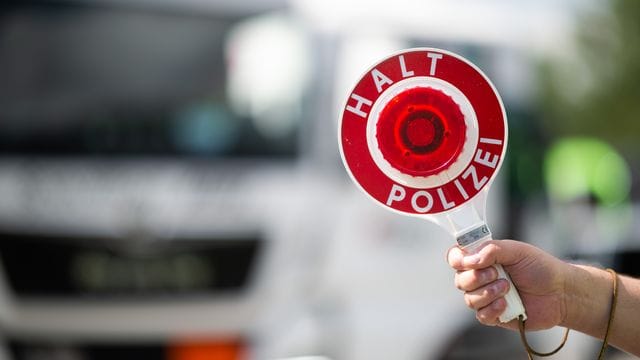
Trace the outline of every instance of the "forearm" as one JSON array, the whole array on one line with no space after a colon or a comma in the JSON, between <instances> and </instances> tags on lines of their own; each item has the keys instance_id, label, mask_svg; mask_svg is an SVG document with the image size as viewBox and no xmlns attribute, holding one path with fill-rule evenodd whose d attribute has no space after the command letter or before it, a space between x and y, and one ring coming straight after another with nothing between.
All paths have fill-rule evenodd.
<instances>
[{"instance_id":1,"label":"forearm","mask_svg":"<svg viewBox=\"0 0 640 360\"><path fill-rule=\"evenodd\" d=\"M566 314L562 325L601 339L605 334L612 300L613 286L613 279L611 274L604 270L592 267L577 265L567 265L571 267L568 273L566 288ZM640 280L618 275L618 293L616 313L609 333L609 343L632 354L640 356L640 332L638 332L638 324L640 324Z\"/></svg>"}]
</instances>

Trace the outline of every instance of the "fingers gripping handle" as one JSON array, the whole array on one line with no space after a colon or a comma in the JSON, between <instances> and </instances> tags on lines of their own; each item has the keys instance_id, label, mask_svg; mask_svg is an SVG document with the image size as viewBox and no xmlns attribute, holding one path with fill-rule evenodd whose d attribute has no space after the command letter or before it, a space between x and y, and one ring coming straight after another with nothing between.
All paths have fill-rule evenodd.
<instances>
[{"instance_id":1,"label":"fingers gripping handle","mask_svg":"<svg viewBox=\"0 0 640 360\"><path fill-rule=\"evenodd\" d=\"M498 272L498 278L506 279L509 283L509 292L504 296L507 303L507 307L503 313L499 316L500 322L505 323L518 318L521 314L523 317L523 322L527 318L524 306L516 288L509 276L505 271L502 265L496 264L494 266Z\"/></svg>"},{"instance_id":2,"label":"fingers gripping handle","mask_svg":"<svg viewBox=\"0 0 640 360\"><path fill-rule=\"evenodd\" d=\"M500 322L505 323L518 318L521 314L525 321L527 318L524 306L516 288L508 274L506 272L501 264L496 264L492 266L498 271L498 278L505 279L509 282L509 292L504 296L507 303L507 307L503 313L499 317ZM472 254L478 252L480 249L482 244L492 239L491 234L485 224L481 227L473 230L459 237L458 238L458 242L466 253Z\"/></svg>"}]
</instances>

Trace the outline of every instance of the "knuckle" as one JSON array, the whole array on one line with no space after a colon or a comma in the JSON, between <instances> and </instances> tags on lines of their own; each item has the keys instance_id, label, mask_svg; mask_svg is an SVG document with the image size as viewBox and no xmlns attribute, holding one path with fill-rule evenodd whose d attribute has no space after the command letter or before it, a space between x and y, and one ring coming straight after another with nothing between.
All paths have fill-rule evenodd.
<instances>
[{"instance_id":1,"label":"knuckle","mask_svg":"<svg viewBox=\"0 0 640 360\"><path fill-rule=\"evenodd\" d=\"M456 247L455 246L448 249L446 256L446 260L449 265L453 268L457 270L461 270L461 260L460 262L461 257L460 250Z\"/></svg>"},{"instance_id":2,"label":"knuckle","mask_svg":"<svg viewBox=\"0 0 640 360\"><path fill-rule=\"evenodd\" d=\"M482 313L481 312L477 312L476 314L476 318L478 321L479 322L484 325L490 325L490 324L486 316Z\"/></svg>"},{"instance_id":3,"label":"knuckle","mask_svg":"<svg viewBox=\"0 0 640 360\"><path fill-rule=\"evenodd\" d=\"M473 302L469 294L465 294L464 297L464 299L466 306L473 309Z\"/></svg>"},{"instance_id":4,"label":"knuckle","mask_svg":"<svg viewBox=\"0 0 640 360\"><path fill-rule=\"evenodd\" d=\"M485 312L479 311L476 314L476 319L482 324L488 326L495 326L497 322L495 318L488 316Z\"/></svg>"},{"instance_id":5,"label":"knuckle","mask_svg":"<svg viewBox=\"0 0 640 360\"><path fill-rule=\"evenodd\" d=\"M467 271L458 271L455 276L455 284L458 289L462 291L467 291L474 290L471 288L473 284L470 283L469 276L469 272Z\"/></svg>"},{"instance_id":6,"label":"knuckle","mask_svg":"<svg viewBox=\"0 0 640 360\"><path fill-rule=\"evenodd\" d=\"M457 273L454 279L454 283L455 287L459 290L464 291L464 290L460 282L460 275L458 274Z\"/></svg>"},{"instance_id":7,"label":"knuckle","mask_svg":"<svg viewBox=\"0 0 640 360\"><path fill-rule=\"evenodd\" d=\"M492 242L485 246L484 250L488 256L489 255L492 256L499 248L500 247L496 244Z\"/></svg>"}]
</instances>

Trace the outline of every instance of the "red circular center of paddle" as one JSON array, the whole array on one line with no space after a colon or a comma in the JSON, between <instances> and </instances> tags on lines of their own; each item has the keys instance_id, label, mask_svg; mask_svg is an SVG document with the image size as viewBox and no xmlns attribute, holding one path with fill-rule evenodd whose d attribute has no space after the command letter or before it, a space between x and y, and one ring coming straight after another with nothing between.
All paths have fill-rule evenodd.
<instances>
[{"instance_id":1,"label":"red circular center of paddle","mask_svg":"<svg viewBox=\"0 0 640 360\"><path fill-rule=\"evenodd\" d=\"M384 158L395 168L403 173L414 176L427 176L434 175L448 168L456 159L462 151L466 137L466 127L463 115L459 107L452 98L441 91L428 87L415 87L403 91L390 100L381 111L376 127L376 136L379 148Z\"/></svg>"},{"instance_id":2,"label":"red circular center of paddle","mask_svg":"<svg viewBox=\"0 0 640 360\"><path fill-rule=\"evenodd\" d=\"M402 139L406 146L414 148L417 152L425 151L427 146L435 143L437 139L441 138L440 132L442 127L441 124L434 113L424 111L422 112L414 113L415 117L405 120L402 126L401 133Z\"/></svg>"}]
</instances>

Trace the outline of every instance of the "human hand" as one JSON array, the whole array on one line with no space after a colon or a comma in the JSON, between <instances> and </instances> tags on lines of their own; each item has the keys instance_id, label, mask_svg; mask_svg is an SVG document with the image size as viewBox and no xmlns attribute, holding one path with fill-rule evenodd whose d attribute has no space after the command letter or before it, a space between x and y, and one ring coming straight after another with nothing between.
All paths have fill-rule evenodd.
<instances>
[{"instance_id":1,"label":"human hand","mask_svg":"<svg viewBox=\"0 0 640 360\"><path fill-rule=\"evenodd\" d=\"M455 286L465 292L464 297L467 306L476 311L478 321L486 325L496 325L517 330L517 320L504 324L499 321L499 316L507 308L504 296L510 287L507 280L498 278L497 270L491 265L501 264L517 288L527 313L527 329L532 330L547 329L562 323L567 314L566 299L566 282L569 265L544 251L526 243L509 240L492 240L486 242L476 254L466 254L457 246L450 249L447 255L448 262L457 272L455 276Z\"/></svg>"}]
</instances>

